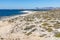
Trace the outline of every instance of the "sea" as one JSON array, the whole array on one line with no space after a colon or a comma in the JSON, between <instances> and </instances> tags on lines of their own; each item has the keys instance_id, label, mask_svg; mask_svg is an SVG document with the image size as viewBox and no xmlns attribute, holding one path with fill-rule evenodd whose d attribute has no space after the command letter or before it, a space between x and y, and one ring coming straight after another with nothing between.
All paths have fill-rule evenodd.
<instances>
[{"instance_id":1,"label":"sea","mask_svg":"<svg viewBox=\"0 0 60 40\"><path fill-rule=\"evenodd\" d=\"M0 17L7 16L17 15L24 14L23 10L24 11L47 11L45 10L40 10L28 9L0 9Z\"/></svg>"},{"instance_id":2,"label":"sea","mask_svg":"<svg viewBox=\"0 0 60 40\"><path fill-rule=\"evenodd\" d=\"M9 16L14 15L23 14L22 10L17 10L5 9L0 9L0 17L5 16Z\"/></svg>"}]
</instances>

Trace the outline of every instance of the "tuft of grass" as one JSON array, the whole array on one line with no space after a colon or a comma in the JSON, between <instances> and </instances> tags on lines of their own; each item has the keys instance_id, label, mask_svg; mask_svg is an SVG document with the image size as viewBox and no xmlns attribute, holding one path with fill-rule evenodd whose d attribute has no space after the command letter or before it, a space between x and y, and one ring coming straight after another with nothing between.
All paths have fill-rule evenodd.
<instances>
[{"instance_id":1,"label":"tuft of grass","mask_svg":"<svg viewBox=\"0 0 60 40\"><path fill-rule=\"evenodd\" d=\"M25 26L27 27L23 30L28 30L33 28L34 26L35 28L35 25L31 25L29 26Z\"/></svg>"},{"instance_id":2,"label":"tuft of grass","mask_svg":"<svg viewBox=\"0 0 60 40\"><path fill-rule=\"evenodd\" d=\"M44 26L48 26L49 24L44 22L42 25Z\"/></svg>"},{"instance_id":3,"label":"tuft of grass","mask_svg":"<svg viewBox=\"0 0 60 40\"><path fill-rule=\"evenodd\" d=\"M47 31L49 32L53 31L52 28L48 28Z\"/></svg>"},{"instance_id":4,"label":"tuft of grass","mask_svg":"<svg viewBox=\"0 0 60 40\"><path fill-rule=\"evenodd\" d=\"M45 16L44 19L51 20L52 18L48 16Z\"/></svg>"},{"instance_id":5,"label":"tuft of grass","mask_svg":"<svg viewBox=\"0 0 60 40\"><path fill-rule=\"evenodd\" d=\"M12 19L7 21L10 23L14 22L14 19Z\"/></svg>"},{"instance_id":6,"label":"tuft of grass","mask_svg":"<svg viewBox=\"0 0 60 40\"><path fill-rule=\"evenodd\" d=\"M60 24L56 23L55 25L54 23L54 28L56 29L60 28Z\"/></svg>"},{"instance_id":7,"label":"tuft of grass","mask_svg":"<svg viewBox=\"0 0 60 40\"><path fill-rule=\"evenodd\" d=\"M46 36L46 34L45 34L41 35L39 36L42 37Z\"/></svg>"},{"instance_id":8,"label":"tuft of grass","mask_svg":"<svg viewBox=\"0 0 60 40\"><path fill-rule=\"evenodd\" d=\"M49 25L48 27L54 27L50 25Z\"/></svg>"},{"instance_id":9,"label":"tuft of grass","mask_svg":"<svg viewBox=\"0 0 60 40\"><path fill-rule=\"evenodd\" d=\"M60 37L60 33L56 33L55 36L56 37Z\"/></svg>"}]
</instances>

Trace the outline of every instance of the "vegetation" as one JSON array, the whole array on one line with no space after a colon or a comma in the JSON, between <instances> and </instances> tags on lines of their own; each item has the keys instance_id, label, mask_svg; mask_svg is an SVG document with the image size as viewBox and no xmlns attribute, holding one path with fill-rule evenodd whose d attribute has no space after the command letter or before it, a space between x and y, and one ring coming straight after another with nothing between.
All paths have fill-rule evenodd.
<instances>
[{"instance_id":1,"label":"vegetation","mask_svg":"<svg viewBox=\"0 0 60 40\"><path fill-rule=\"evenodd\" d=\"M31 22L35 20L32 18L26 17L28 18L24 18L25 21L28 21Z\"/></svg>"},{"instance_id":2,"label":"vegetation","mask_svg":"<svg viewBox=\"0 0 60 40\"><path fill-rule=\"evenodd\" d=\"M60 28L60 24L59 23L55 23L57 24L54 24L54 28L56 29Z\"/></svg>"},{"instance_id":3,"label":"vegetation","mask_svg":"<svg viewBox=\"0 0 60 40\"><path fill-rule=\"evenodd\" d=\"M48 16L45 16L44 19L51 20L52 18Z\"/></svg>"},{"instance_id":4,"label":"vegetation","mask_svg":"<svg viewBox=\"0 0 60 40\"><path fill-rule=\"evenodd\" d=\"M42 37L46 36L46 34L45 34L41 35L39 36Z\"/></svg>"},{"instance_id":5,"label":"vegetation","mask_svg":"<svg viewBox=\"0 0 60 40\"><path fill-rule=\"evenodd\" d=\"M14 20L8 20L9 24L10 23L14 22Z\"/></svg>"},{"instance_id":6,"label":"vegetation","mask_svg":"<svg viewBox=\"0 0 60 40\"><path fill-rule=\"evenodd\" d=\"M50 25L49 24L45 22L41 25L46 26Z\"/></svg>"},{"instance_id":7,"label":"vegetation","mask_svg":"<svg viewBox=\"0 0 60 40\"><path fill-rule=\"evenodd\" d=\"M49 32L53 31L52 28L48 28L47 31Z\"/></svg>"},{"instance_id":8,"label":"vegetation","mask_svg":"<svg viewBox=\"0 0 60 40\"><path fill-rule=\"evenodd\" d=\"M60 33L56 33L55 36L56 37L60 37Z\"/></svg>"},{"instance_id":9,"label":"vegetation","mask_svg":"<svg viewBox=\"0 0 60 40\"><path fill-rule=\"evenodd\" d=\"M50 25L49 25L48 27L54 27Z\"/></svg>"},{"instance_id":10,"label":"vegetation","mask_svg":"<svg viewBox=\"0 0 60 40\"><path fill-rule=\"evenodd\" d=\"M25 26L27 27L23 30L28 30L33 28L34 26L35 28L35 25L31 25L29 26Z\"/></svg>"}]
</instances>

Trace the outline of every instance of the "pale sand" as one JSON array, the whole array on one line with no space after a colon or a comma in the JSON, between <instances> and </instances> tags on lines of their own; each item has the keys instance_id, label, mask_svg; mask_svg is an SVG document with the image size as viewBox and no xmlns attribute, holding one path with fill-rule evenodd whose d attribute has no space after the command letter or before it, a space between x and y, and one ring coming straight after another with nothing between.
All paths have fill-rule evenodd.
<instances>
[{"instance_id":1,"label":"pale sand","mask_svg":"<svg viewBox=\"0 0 60 40\"><path fill-rule=\"evenodd\" d=\"M1 19L0 24L0 34L3 39L4 37L4 40L60 40L60 38L56 39L58 38L52 37L45 37L47 38L43 37L39 37L39 35L35 33L32 33L32 34L28 36L21 32L13 33L11 35L10 30L11 30L14 25L15 27L15 23L10 23L7 21L2 21ZM21 16L25 16L29 15L33 13L33 14L37 11L33 12L29 11L31 12L28 12L25 14L20 15L12 16L9 18L3 19L5 20L9 20L13 18L15 18ZM23 21L22 25L24 23ZM38 19L37 21L39 21ZM1 38L0 40L2 40ZM21 25L20 24L20 26L21 26Z\"/></svg>"}]
</instances>

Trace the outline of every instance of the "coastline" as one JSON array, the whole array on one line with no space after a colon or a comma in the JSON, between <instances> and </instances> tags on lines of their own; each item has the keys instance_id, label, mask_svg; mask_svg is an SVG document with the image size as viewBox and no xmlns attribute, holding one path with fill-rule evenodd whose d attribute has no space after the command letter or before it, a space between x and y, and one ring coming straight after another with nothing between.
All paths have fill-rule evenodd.
<instances>
[{"instance_id":1,"label":"coastline","mask_svg":"<svg viewBox=\"0 0 60 40\"><path fill-rule=\"evenodd\" d=\"M60 15L59 15L60 13L57 14L57 12L56 13L54 13L55 11L53 11L53 13L52 12L49 12L49 11L47 12L47 11L37 12L37 11L24 11L25 12L25 14L21 14L21 15L14 15L14 16L10 16L10 17L7 16L7 18L4 18L5 19L0 21L0 26L1 28L0 28L1 30L0 30L0 35L3 36L3 38L8 39L10 38L11 40L15 39L15 38L18 39L18 38L22 40L32 40L33 39L33 40L48 40L49 39L49 40L60 40L59 38L55 37L56 34L55 33L57 31L58 34L60 32L60 29L59 30L55 28L59 28L60 27L60 19L58 19L60 17ZM54 15L52 16L52 14ZM60 12L60 11L59 11ZM57 15L58 15L58 16ZM54 19L55 18L55 19ZM22 38L21 38L22 37Z\"/></svg>"}]
</instances>

